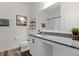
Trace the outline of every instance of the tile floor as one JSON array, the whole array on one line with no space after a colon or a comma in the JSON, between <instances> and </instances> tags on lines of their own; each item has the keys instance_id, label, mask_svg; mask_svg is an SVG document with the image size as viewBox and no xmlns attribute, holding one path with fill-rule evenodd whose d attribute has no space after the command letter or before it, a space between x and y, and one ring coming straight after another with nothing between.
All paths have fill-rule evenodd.
<instances>
[{"instance_id":1,"label":"tile floor","mask_svg":"<svg viewBox=\"0 0 79 59\"><path fill-rule=\"evenodd\" d=\"M28 51L20 52L20 48L15 48L17 49L13 49L5 51L0 52L0 56L32 56L30 52L29 53L29 49Z\"/></svg>"}]
</instances>

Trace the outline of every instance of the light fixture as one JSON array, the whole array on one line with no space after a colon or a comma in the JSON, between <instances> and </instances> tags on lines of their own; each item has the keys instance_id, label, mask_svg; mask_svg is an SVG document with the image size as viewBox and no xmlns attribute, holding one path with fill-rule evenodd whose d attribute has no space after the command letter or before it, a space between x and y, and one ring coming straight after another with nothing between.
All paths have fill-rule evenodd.
<instances>
[{"instance_id":1,"label":"light fixture","mask_svg":"<svg viewBox=\"0 0 79 59\"><path fill-rule=\"evenodd\" d=\"M45 2L44 5L44 9L45 9L52 5L56 3L56 1L48 1L50 2Z\"/></svg>"}]
</instances>

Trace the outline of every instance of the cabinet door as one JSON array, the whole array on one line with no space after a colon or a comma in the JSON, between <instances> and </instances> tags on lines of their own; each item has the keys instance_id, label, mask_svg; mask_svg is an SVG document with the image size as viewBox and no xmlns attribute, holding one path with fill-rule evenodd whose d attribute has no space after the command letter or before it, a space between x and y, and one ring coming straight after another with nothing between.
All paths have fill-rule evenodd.
<instances>
[{"instance_id":1,"label":"cabinet door","mask_svg":"<svg viewBox=\"0 0 79 59\"><path fill-rule=\"evenodd\" d=\"M35 41L34 37L30 36L29 40L30 38L29 42L30 40L30 52L33 56L36 55L35 49L36 51L35 46Z\"/></svg>"},{"instance_id":2,"label":"cabinet door","mask_svg":"<svg viewBox=\"0 0 79 59\"><path fill-rule=\"evenodd\" d=\"M52 46L42 41L42 39L38 38L36 38L36 46L35 44L36 48L36 51L38 56L51 56L52 54Z\"/></svg>"},{"instance_id":3,"label":"cabinet door","mask_svg":"<svg viewBox=\"0 0 79 59\"><path fill-rule=\"evenodd\" d=\"M38 38L30 36L29 40L30 38L30 52L32 55L33 56L39 56L40 54L39 55L40 50L39 52L39 46L40 48Z\"/></svg>"},{"instance_id":4,"label":"cabinet door","mask_svg":"<svg viewBox=\"0 0 79 59\"><path fill-rule=\"evenodd\" d=\"M48 44L42 41L42 39L34 37L30 37L30 44L31 42L30 47L30 51L33 56L51 56L52 54L52 49L51 45Z\"/></svg>"},{"instance_id":5,"label":"cabinet door","mask_svg":"<svg viewBox=\"0 0 79 59\"><path fill-rule=\"evenodd\" d=\"M42 47L41 49L42 44L41 40L35 37L32 37L31 42L32 42L31 45L31 51L33 56L42 56L43 51L42 53Z\"/></svg>"},{"instance_id":6,"label":"cabinet door","mask_svg":"<svg viewBox=\"0 0 79 59\"><path fill-rule=\"evenodd\" d=\"M32 55L32 38L33 37L29 36L30 48L30 52Z\"/></svg>"},{"instance_id":7,"label":"cabinet door","mask_svg":"<svg viewBox=\"0 0 79 59\"><path fill-rule=\"evenodd\" d=\"M77 56L77 54L75 54L66 50L64 50L61 48L54 46L53 47L53 56Z\"/></svg>"}]
</instances>

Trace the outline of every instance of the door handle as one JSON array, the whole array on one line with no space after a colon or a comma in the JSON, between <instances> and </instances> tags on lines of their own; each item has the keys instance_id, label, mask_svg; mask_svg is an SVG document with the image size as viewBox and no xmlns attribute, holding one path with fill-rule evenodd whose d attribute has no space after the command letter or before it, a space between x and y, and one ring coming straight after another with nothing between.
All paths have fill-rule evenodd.
<instances>
[{"instance_id":1,"label":"door handle","mask_svg":"<svg viewBox=\"0 0 79 59\"><path fill-rule=\"evenodd\" d=\"M32 43L34 44L35 43L35 39L32 39Z\"/></svg>"}]
</instances>

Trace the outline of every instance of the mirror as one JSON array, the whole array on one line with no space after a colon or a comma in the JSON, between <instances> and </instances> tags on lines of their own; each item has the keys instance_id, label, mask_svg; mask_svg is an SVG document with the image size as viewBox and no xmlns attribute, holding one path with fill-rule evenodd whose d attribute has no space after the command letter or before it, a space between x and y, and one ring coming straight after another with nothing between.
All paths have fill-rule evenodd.
<instances>
[{"instance_id":1,"label":"mirror","mask_svg":"<svg viewBox=\"0 0 79 59\"><path fill-rule=\"evenodd\" d=\"M47 24L46 25L46 27L45 28L41 28L41 29L50 30L56 30L60 31L58 30L63 31L69 31L70 32L72 28L76 28L74 27L79 28L79 2L58 2L45 9L40 12L40 14L39 18L40 24L43 23Z\"/></svg>"},{"instance_id":2,"label":"mirror","mask_svg":"<svg viewBox=\"0 0 79 59\"><path fill-rule=\"evenodd\" d=\"M40 12L40 18L39 16L40 21L41 22L45 24L45 28L42 27L41 29L52 30L60 30L60 26L62 26L60 24L61 20L61 16L60 11L61 13L60 7L60 3L54 3L56 4L52 5L49 7L45 9ZM41 24L42 23L40 23L40 24Z\"/></svg>"}]
</instances>

